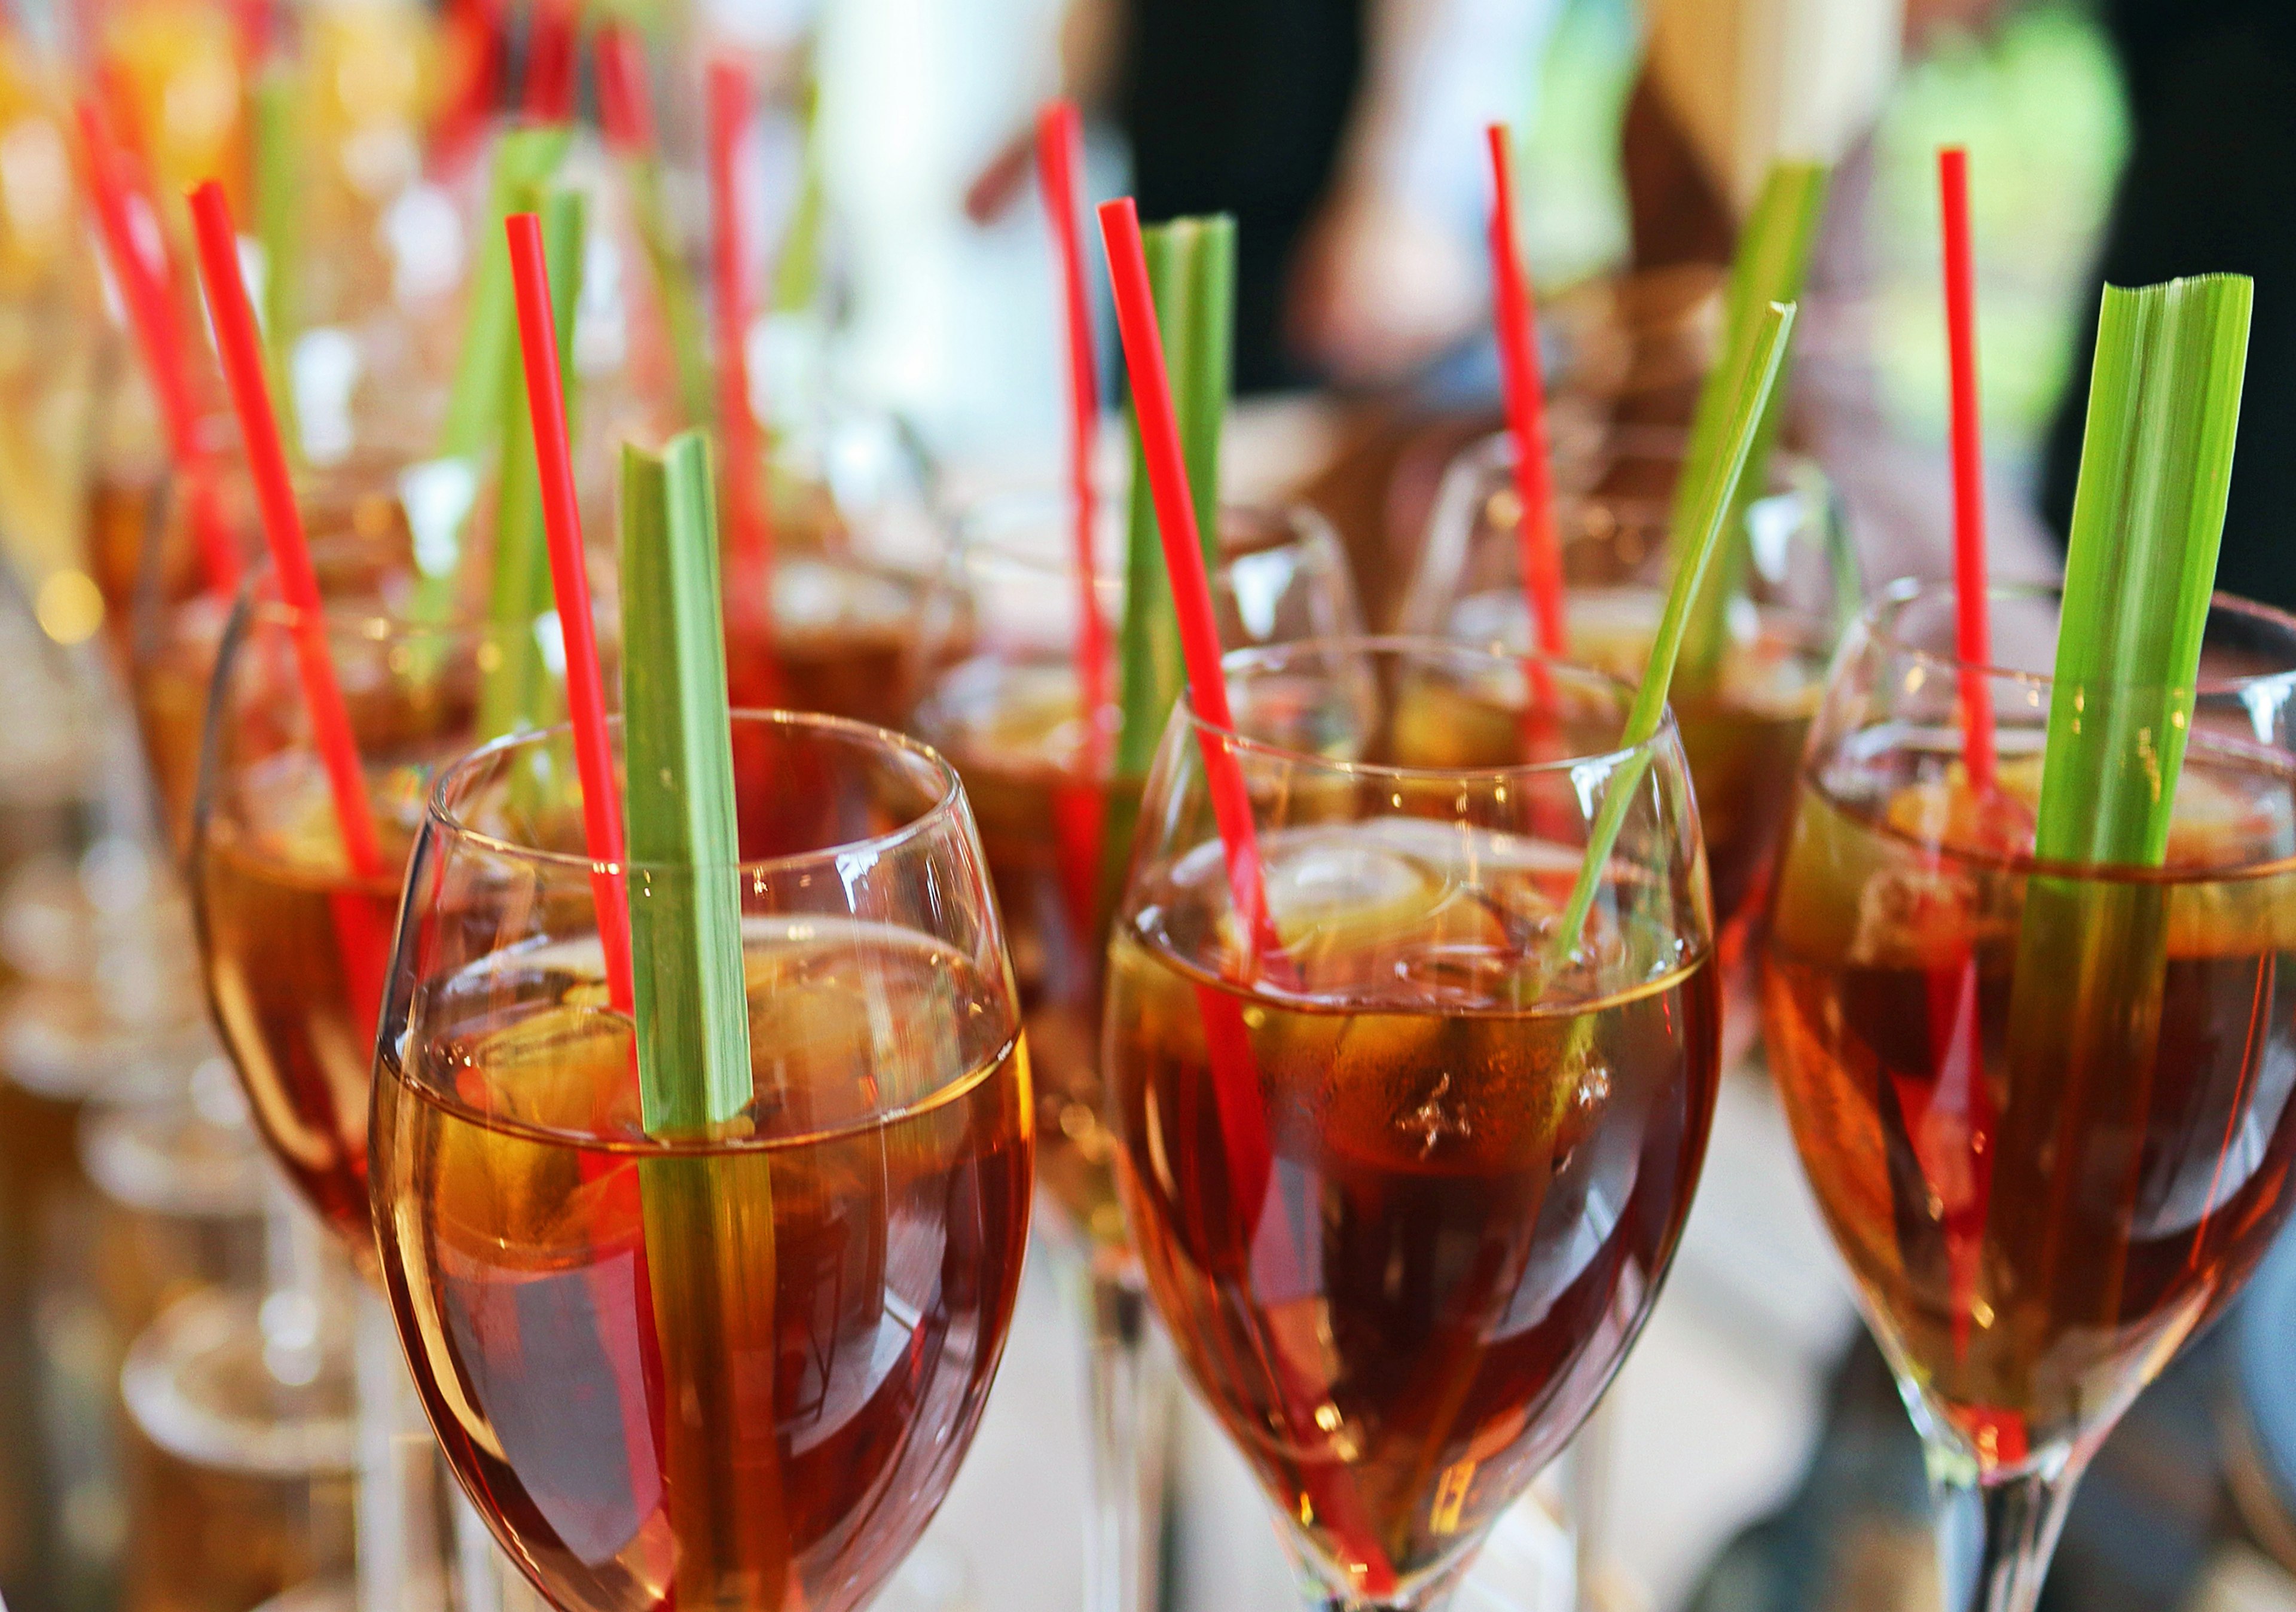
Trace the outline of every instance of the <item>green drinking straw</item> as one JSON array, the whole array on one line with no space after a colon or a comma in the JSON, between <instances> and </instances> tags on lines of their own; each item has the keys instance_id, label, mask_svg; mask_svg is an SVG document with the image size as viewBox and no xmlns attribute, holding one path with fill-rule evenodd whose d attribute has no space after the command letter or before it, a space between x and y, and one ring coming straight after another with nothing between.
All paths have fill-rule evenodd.
<instances>
[{"instance_id":1,"label":"green drinking straw","mask_svg":"<svg viewBox=\"0 0 2296 1612\"><path fill-rule=\"evenodd\" d=\"M2254 292L2246 276L2216 275L2104 291L2065 578L2034 848L2044 866L2158 868L2165 862L2227 500ZM2026 880L2005 1043L2011 1098L2002 1111L1988 1209L2002 1247L2020 1250L2009 1286L2016 1305L2072 1303L2058 1290L2061 1272L2078 1267L2087 1316L2106 1323L2118 1317L2127 1250L2120 1240L2081 1237L2076 1193L2128 1161L2099 1156L2094 1139L2140 1123L2152 1098L2166 970L2169 890L2159 882L2035 873ZM2066 1116L2084 1116L2080 1133L2065 1129Z\"/></svg>"},{"instance_id":2,"label":"green drinking straw","mask_svg":"<svg viewBox=\"0 0 2296 1612\"><path fill-rule=\"evenodd\" d=\"M486 671L480 691L478 733L482 740L548 724L557 718L559 700L534 632L538 618L554 604L536 443L523 384L504 389L503 452L496 503L496 540L488 615L502 654ZM575 318L582 288L586 210L580 193L554 187L537 209L550 283L556 344L568 419L573 417L576 386L572 356ZM515 348L510 362L523 364Z\"/></svg>"},{"instance_id":3,"label":"green drinking straw","mask_svg":"<svg viewBox=\"0 0 2296 1612\"><path fill-rule=\"evenodd\" d=\"M1694 535L1689 547L1682 551L1644 670L1616 748L1625 755L1609 776L1584 860L1555 936L1550 966L1559 970L1574 955L1626 816L1651 761L1647 744L1658 733L1696 591L1721 544L1765 419L1770 411L1798 309L1796 304L1772 304L1761 310L1742 389L1736 397L1718 453L1702 462L1693 523L1677 529Z\"/></svg>"},{"instance_id":4,"label":"green drinking straw","mask_svg":"<svg viewBox=\"0 0 2296 1612\"><path fill-rule=\"evenodd\" d=\"M1803 161L1774 164L1755 209L1745 224L1726 290L1722 348L1698 398L1669 525L1677 544L1696 531L1718 459L1731 447L1737 408L1754 372L1767 308L1799 301L1816 240L1831 175L1824 165ZM1741 586L1746 555L1744 509L1760 491L1780 423L1783 398L1775 395L1758 422L1746 470L1725 528L1726 537L1693 603L1681 651L1681 674L1688 685L1710 689L1718 676L1727 642L1727 606Z\"/></svg>"}]
</instances>

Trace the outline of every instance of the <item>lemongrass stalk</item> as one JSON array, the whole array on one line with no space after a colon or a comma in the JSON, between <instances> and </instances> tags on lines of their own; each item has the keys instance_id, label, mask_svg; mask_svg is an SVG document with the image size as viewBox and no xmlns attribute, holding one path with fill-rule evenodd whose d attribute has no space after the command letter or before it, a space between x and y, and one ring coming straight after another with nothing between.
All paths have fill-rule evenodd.
<instances>
[{"instance_id":1,"label":"lemongrass stalk","mask_svg":"<svg viewBox=\"0 0 2296 1612\"><path fill-rule=\"evenodd\" d=\"M2155 868L2164 862L2194 704L2198 666L2225 516L2251 317L2252 283L2243 276L2218 275L2104 293L2070 537L2035 839L2035 855L2052 866ZM2127 1250L2124 1239L2082 1236L2083 1193L2128 1160L2098 1152L2099 1141L2140 1130L2152 1101L2166 970L2169 889L2157 881L2046 872L2025 880L2006 1036L2007 1087L1988 1207L1997 1240L2019 1263L1986 1297L2003 1327L2030 1304L2058 1323L2118 1321ZM2018 1403L2022 1385L2004 1385L2005 1403Z\"/></svg>"},{"instance_id":2,"label":"lemongrass stalk","mask_svg":"<svg viewBox=\"0 0 2296 1612\"><path fill-rule=\"evenodd\" d=\"M625 446L621 520L626 784L637 1060L643 1122L649 1137L670 1141L719 1137L753 1102L731 734L720 598L714 477L705 438L687 432L657 455ZM666 1389L660 1452L669 1534L678 1543L668 1586L681 1605L716 1605L731 1582L758 1606L781 1606L792 1575L776 1437L752 1427L758 1390L751 1363L775 1341L776 1246L770 1158L761 1146L721 1152L643 1158L639 1177L655 1348Z\"/></svg>"},{"instance_id":3,"label":"lemongrass stalk","mask_svg":"<svg viewBox=\"0 0 2296 1612\"><path fill-rule=\"evenodd\" d=\"M1659 731L1698 589L1725 537L1767 415L1772 406L1797 314L1796 304L1767 306L1757 325L1743 388L1734 400L1718 452L1703 461L1695 498L1688 546L1682 550L1644 672L1616 748L1625 754L1603 782L1603 795L1578 874L1554 937L1550 967L1560 970L1577 952L1624 821L1650 765L1649 743Z\"/></svg>"},{"instance_id":4,"label":"lemongrass stalk","mask_svg":"<svg viewBox=\"0 0 2296 1612\"><path fill-rule=\"evenodd\" d=\"M1815 247L1829 184L1830 169L1811 162L1779 162L1772 168L1756 207L1745 224L1726 292L1721 351L1698 399L1669 526L1677 544L1690 541L1718 456L1729 447L1736 407L1753 373L1766 310L1773 305L1798 302ZM1718 680L1729 640L1728 605L1742 592L1747 547L1745 509L1762 490L1783 409L1783 394L1774 396L1757 424L1748 463L1726 527L1726 538L1692 604L1681 653L1681 675L1686 688L1710 689Z\"/></svg>"}]
</instances>

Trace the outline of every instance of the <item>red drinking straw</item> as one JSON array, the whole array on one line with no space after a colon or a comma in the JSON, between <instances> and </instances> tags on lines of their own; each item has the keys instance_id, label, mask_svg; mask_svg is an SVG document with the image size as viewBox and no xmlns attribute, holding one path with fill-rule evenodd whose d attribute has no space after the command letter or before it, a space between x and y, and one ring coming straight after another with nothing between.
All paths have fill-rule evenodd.
<instances>
[{"instance_id":1,"label":"red drinking straw","mask_svg":"<svg viewBox=\"0 0 2296 1612\"><path fill-rule=\"evenodd\" d=\"M1990 662L1980 410L1975 344L1975 312L1966 150L1948 146L1938 155L1950 372L1951 447L1955 503L1955 569L1957 595L1957 642L1964 736L1964 760L1972 786L1982 794L1993 790L1997 776L1994 720L1985 668Z\"/></svg>"},{"instance_id":2,"label":"red drinking straw","mask_svg":"<svg viewBox=\"0 0 2296 1612\"><path fill-rule=\"evenodd\" d=\"M353 873L363 881L390 878L370 810L353 732L327 651L324 610L267 386L256 323L240 271L235 228L222 186L211 178L189 197L201 270L223 371L234 398L282 601L295 613L294 643L313 732L329 781L338 823Z\"/></svg>"},{"instance_id":3,"label":"red drinking straw","mask_svg":"<svg viewBox=\"0 0 2296 1612\"><path fill-rule=\"evenodd\" d=\"M619 797L606 728L605 709L567 425L545 253L537 215L521 212L505 219L555 601L565 650L567 692L583 798L586 839L611 1005L625 1014L634 1012L632 945L625 885L626 844Z\"/></svg>"},{"instance_id":4,"label":"red drinking straw","mask_svg":"<svg viewBox=\"0 0 2296 1612\"><path fill-rule=\"evenodd\" d=\"M576 96L578 18L574 0L536 0L530 20L521 108L530 119L546 123L564 121L572 116Z\"/></svg>"},{"instance_id":5,"label":"red drinking straw","mask_svg":"<svg viewBox=\"0 0 2296 1612\"><path fill-rule=\"evenodd\" d=\"M476 146L494 106L503 72L504 48L502 0L447 0L441 30L453 52L459 57L462 74L454 102L441 111L433 141L433 162L440 169L454 169Z\"/></svg>"},{"instance_id":6,"label":"red drinking straw","mask_svg":"<svg viewBox=\"0 0 2296 1612\"><path fill-rule=\"evenodd\" d=\"M1093 471L1099 394L1091 315L1078 222L1078 160L1082 143L1080 118L1074 102L1062 99L1046 104L1039 117L1037 155L1041 185L1056 248L1065 317L1070 412L1069 464L1079 612L1075 654L1087 732L1087 774L1096 776L1103 741L1098 718L1105 700L1108 642L1097 604L1094 543L1095 501Z\"/></svg>"},{"instance_id":7,"label":"red drinking straw","mask_svg":"<svg viewBox=\"0 0 2296 1612\"><path fill-rule=\"evenodd\" d=\"M1100 719L1107 702L1109 650L1095 588L1094 453L1097 425L1099 386L1079 225L1078 172L1082 142L1080 118L1072 101L1048 102L1038 117L1037 151L1040 184L1053 233L1064 310L1070 409L1069 476L1078 614L1074 652L1083 727L1080 779L1056 795L1055 808L1067 895L1080 929L1089 933L1096 906L1107 815L1100 783L1106 767L1107 737Z\"/></svg>"},{"instance_id":8,"label":"red drinking straw","mask_svg":"<svg viewBox=\"0 0 2296 1612\"><path fill-rule=\"evenodd\" d=\"M653 114L642 43L633 29L618 20L601 27L594 42L594 67L601 127L611 147L627 154L650 154L655 143Z\"/></svg>"},{"instance_id":9,"label":"red drinking straw","mask_svg":"<svg viewBox=\"0 0 2296 1612\"><path fill-rule=\"evenodd\" d=\"M95 103L81 100L78 113L101 236L155 396L174 465L185 484L190 517L209 591L228 597L239 585L240 561L222 506L214 462L199 439L198 410L189 369L187 343L164 269L136 235L130 187L122 172L122 155L110 137Z\"/></svg>"},{"instance_id":10,"label":"red drinking straw","mask_svg":"<svg viewBox=\"0 0 2296 1612\"><path fill-rule=\"evenodd\" d=\"M737 179L739 145L749 119L750 91L747 72L738 60L721 55L709 64L707 79L708 163L714 228L711 258L718 315L719 368L718 425L724 450L727 523L746 603L756 608L760 623L770 624L773 544L770 517L758 487L759 434L752 405L745 341L749 322L745 280L744 233Z\"/></svg>"},{"instance_id":11,"label":"red drinking straw","mask_svg":"<svg viewBox=\"0 0 2296 1612\"><path fill-rule=\"evenodd\" d=\"M1569 653L1563 585L1556 532L1534 303L1516 251L1518 234L1508 126L1494 122L1487 130L1494 183L1494 203L1489 231L1497 343L1510 429L1516 449L1516 483L1521 511L1518 528L1526 597L1540 654L1559 659Z\"/></svg>"},{"instance_id":12,"label":"red drinking straw","mask_svg":"<svg viewBox=\"0 0 2296 1612\"><path fill-rule=\"evenodd\" d=\"M1201 735L1210 794L1223 847L1236 912L1254 953L1246 967L1282 952L1268 911L1249 796L1240 765L1221 735L1234 731L1194 503L1189 486L1134 200L1128 197L1104 203L1098 209L1146 469L1175 603L1189 694L1196 714L1206 726Z\"/></svg>"},{"instance_id":13,"label":"red drinking straw","mask_svg":"<svg viewBox=\"0 0 2296 1612\"><path fill-rule=\"evenodd\" d=\"M1252 950L1244 970L1283 960L1282 945L1268 912L1250 799L1241 768L1223 735L1233 731L1207 575L1134 200L1123 197L1098 208L1142 448L1177 612L1191 701L1201 722L1199 740L1241 932ZM1231 1188L1251 1262L1299 1258L1297 1231L1275 1240L1283 1251L1261 1254L1259 1233L1267 1212L1289 1215L1280 1196L1273 1193L1272 1147L1256 1063L1240 1003L1234 994L1201 984L1197 991ZM1362 1592L1381 1597L1392 1591L1397 1575L1364 1512L1345 1461L1333 1460L1303 1463L1303 1477L1320 1521L1341 1543ZM1323 1395L1277 1349L1264 1360L1278 1388L1283 1412L1308 1437L1303 1412Z\"/></svg>"},{"instance_id":14,"label":"red drinking straw","mask_svg":"<svg viewBox=\"0 0 2296 1612\"><path fill-rule=\"evenodd\" d=\"M1948 146L1938 154L1950 379L1950 433L1954 485L1957 648L1966 772L1980 799L1992 797L1998 781L1995 727L1986 672L1990 659L1980 397L1976 361L1973 269L1965 149ZM1982 1241L1989 1207L1997 1109L1983 1069L1975 953L1964 946L1957 963L1931 970L1927 994L1932 1044L1946 1050L1938 1078L1919 1092L1899 1080L1898 1099L1921 1135L1936 1139L1921 1162L1941 1201L1956 1359L1965 1357L1980 1276ZM2004 1459L2023 1459L2022 1421L1980 1411L1980 1427L1990 1427Z\"/></svg>"}]
</instances>

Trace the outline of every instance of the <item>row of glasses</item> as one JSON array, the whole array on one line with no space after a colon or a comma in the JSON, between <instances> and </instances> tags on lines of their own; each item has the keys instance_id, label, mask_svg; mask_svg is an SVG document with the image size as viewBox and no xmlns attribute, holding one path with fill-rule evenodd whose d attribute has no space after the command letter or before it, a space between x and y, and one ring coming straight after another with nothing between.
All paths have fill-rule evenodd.
<instances>
[{"instance_id":1,"label":"row of glasses","mask_svg":"<svg viewBox=\"0 0 2296 1612\"><path fill-rule=\"evenodd\" d=\"M521 782L570 773L563 733L500 742L451 767L432 794L407 883L373 1099L375 1228L399 1330L449 1460L510 1551L557 1606L616 1608L684 1594L747 1604L857 1605L880 1583L937 1504L977 1416L1015 1293L1037 1119L987 863L953 768L907 741L830 719L775 713L735 718L742 863L717 871L742 891L756 1098L726 1133L668 1142L642 1130L630 1072L628 1021L608 1007L579 818ZM1209 1399L1231 1417L1336 1601L1413 1604L1453 1581L1480 1537L1591 1404L1648 1311L1696 1177L1718 1060L1718 1005L1693 805L1671 732L1636 757L1603 757L1628 691L1600 675L1561 668L1595 765L1649 765L1660 782L1626 836L1634 876L1607 880L1584 965L1546 978L1543 961L1574 858L1551 838L1580 790L1570 764L1510 757L1529 684L1520 656L1326 637L1236 662L1246 728L1258 728L1271 905L1294 974L1281 983L1230 980L1196 724L1177 716L1152 782L1113 964L1109 1069L1127 1150L1121 1173L1151 1282ZM1231 1092L1208 1089L1200 992L1224 992L1265 1095L1258 1169L1229 1158ZM1467 700L1495 713L1496 749L1462 762L1444 716ZM1552 1103L1546 1057L1561 1050L1582 1080ZM1586 1244L1589 1203L1615 1205L1611 1233Z\"/></svg>"},{"instance_id":2,"label":"row of glasses","mask_svg":"<svg viewBox=\"0 0 2296 1612\"><path fill-rule=\"evenodd\" d=\"M1856 566L1816 472L1785 454L1748 512L1750 567L1722 711L1677 706L1708 843L1724 955L1742 992L1759 961L1762 1039L1808 1176L1923 1441L1939 1501L1947 1604L2003 1612L2033 1606L2070 1494L2087 1460L2137 1392L2230 1300L2286 1220L2296 1125L2278 1079L2290 1019L2275 985L2295 839L2289 783L2286 703L2296 681L2296 623L2261 607L2222 598L2211 612L2165 870L2039 867L2030 855L2059 602L2049 588L2001 588L1991 600L1996 665L1969 667L1957 659L1952 591L1900 583L1860 611ZM1647 582L1664 514L1666 437L1631 427L1556 504L1577 651L1603 665L1614 625L1647 619ZM1508 445L1498 438L1463 455L1446 485L1405 614L1411 626L1512 645L1526 643ZM2016 1014L2084 950L2128 988L2083 1002L2090 1019L2034 1029ZM1977 792L1961 765L1958 703L1968 686L1984 688L2000 724L2000 789ZM2086 912L2080 927L2035 945L2027 912ZM1747 1045L1753 1014L1735 1011L1734 1045Z\"/></svg>"}]
</instances>

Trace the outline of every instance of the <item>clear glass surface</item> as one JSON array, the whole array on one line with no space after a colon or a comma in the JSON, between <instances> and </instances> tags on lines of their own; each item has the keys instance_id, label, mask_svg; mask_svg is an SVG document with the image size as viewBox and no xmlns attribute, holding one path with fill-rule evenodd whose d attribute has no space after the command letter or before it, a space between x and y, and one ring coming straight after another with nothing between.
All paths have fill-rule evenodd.
<instances>
[{"instance_id":1,"label":"clear glass surface","mask_svg":"<svg viewBox=\"0 0 2296 1612\"><path fill-rule=\"evenodd\" d=\"M647 1128L631 1019L611 1007L578 806L534 780L575 776L566 732L488 746L441 778L415 845L377 1056L372 1142L383 1275L409 1364L450 1465L497 1539L556 1608L639 1612L673 1592L682 1605L840 1610L865 1603L914 1543L952 1481L978 1421L1017 1298L1032 1182L1032 1112L1017 999L972 815L953 770L924 748L854 723L780 713L734 717L740 865L626 869L634 902L703 879L738 889L749 998L749 1097L728 1118L674 1132Z\"/></svg>"},{"instance_id":2,"label":"clear glass surface","mask_svg":"<svg viewBox=\"0 0 2296 1612\"><path fill-rule=\"evenodd\" d=\"M1727 642L1718 674L1705 682L1678 675L1671 695L1700 806L1726 951L1737 954L1745 921L1759 912L1790 793L1778 786L1799 756L1836 640L1860 603L1861 583L1830 487L1814 463L1792 454L1776 455L1765 492L1745 511L1747 563L1733 580ZM1564 578L1570 658L1631 681L1640 678L1670 577L1669 528L1685 438L1680 432L1645 426L1612 431L1602 453L1571 467L1556 494L1554 517ZM1400 618L1402 630L1524 649L1532 632L1524 593L1513 441L1502 432L1468 447L1447 472Z\"/></svg>"},{"instance_id":3,"label":"clear glass surface","mask_svg":"<svg viewBox=\"0 0 2296 1612\"><path fill-rule=\"evenodd\" d=\"M1326 640L1229 655L1233 732L1177 711L1147 786L1133 863L1112 939L1104 1043L1122 1197L1152 1292L1190 1378L1259 1478L1314 1599L1334 1607L1431 1607L1445 1600L1488 1528L1578 1428L1634 1341L1671 1260L1703 1157L1719 1062L1719 994L1698 820L1673 724L1639 749L1617 750L1628 690L1598 672L1435 640ZM1601 803L1611 788L1634 791L1578 937L1557 934ZM1240 773L1254 842L1221 839L1217 765ZM1239 921L1236 888L1264 893L1266 922Z\"/></svg>"},{"instance_id":4,"label":"clear glass surface","mask_svg":"<svg viewBox=\"0 0 2296 1612\"><path fill-rule=\"evenodd\" d=\"M2163 867L2039 864L2032 856L2059 603L2046 589L1995 589L1991 667L1957 662L1952 591L1901 583L1879 601L1847 639L1812 732L1772 907L1762 985L1770 1060L1809 1181L1924 1442L1944 1505L1948 1606L2021 1612L2034 1607L2065 1504L2086 1461L2132 1398L2240 1289L2288 1215L2296 1147L2296 998L2282 986L2296 905L2296 803L2288 709L2296 687L2296 619L2221 595L2210 614ZM1997 783L1976 789L1962 755L1964 689L1983 691L1998 724Z\"/></svg>"}]
</instances>

